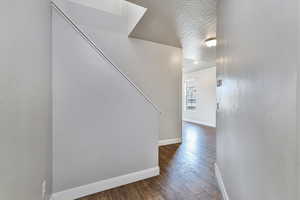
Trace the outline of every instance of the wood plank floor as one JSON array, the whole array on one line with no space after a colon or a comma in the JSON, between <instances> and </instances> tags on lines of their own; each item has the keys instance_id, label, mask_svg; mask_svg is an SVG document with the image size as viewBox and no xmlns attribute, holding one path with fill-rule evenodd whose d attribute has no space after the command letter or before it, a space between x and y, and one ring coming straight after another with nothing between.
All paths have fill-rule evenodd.
<instances>
[{"instance_id":1,"label":"wood plank floor","mask_svg":"<svg viewBox=\"0 0 300 200\"><path fill-rule=\"evenodd\" d=\"M217 187L214 172L214 164L216 157L216 142L215 129L190 123L184 122L183 127L183 141L181 145L177 144L160 147L159 150L160 176L155 177L123 186L103 192L79 199L81 200L222 200L221 195Z\"/></svg>"}]
</instances>

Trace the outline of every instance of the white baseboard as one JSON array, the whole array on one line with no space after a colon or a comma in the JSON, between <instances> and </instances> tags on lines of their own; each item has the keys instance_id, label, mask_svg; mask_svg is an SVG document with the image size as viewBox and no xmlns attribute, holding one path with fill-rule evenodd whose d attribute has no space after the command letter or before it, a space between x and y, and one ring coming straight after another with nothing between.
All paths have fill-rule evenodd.
<instances>
[{"instance_id":1,"label":"white baseboard","mask_svg":"<svg viewBox=\"0 0 300 200\"><path fill-rule=\"evenodd\" d=\"M216 162L215 164L215 173L219 187L220 190L222 194L223 198L223 200L229 200L229 197L226 190L223 180L222 175L218 166Z\"/></svg>"},{"instance_id":2,"label":"white baseboard","mask_svg":"<svg viewBox=\"0 0 300 200\"><path fill-rule=\"evenodd\" d=\"M109 179L108 179L82 186L81 186L56 193L52 194L51 200L72 200L76 199L93 194L100 192L120 186L124 185L138 181L152 177L159 175L159 167L154 167L156 168L152 168L132 173Z\"/></svg>"},{"instance_id":3,"label":"white baseboard","mask_svg":"<svg viewBox=\"0 0 300 200\"><path fill-rule=\"evenodd\" d=\"M184 120L182 121L189 122L201 125L210 127L215 128L216 128L216 126L212 124L209 124L207 123L194 120L186 119L182 119Z\"/></svg>"},{"instance_id":4,"label":"white baseboard","mask_svg":"<svg viewBox=\"0 0 300 200\"><path fill-rule=\"evenodd\" d=\"M173 144L181 143L182 139L181 141L181 138L176 138L174 139L160 140L158 144L158 146L163 146Z\"/></svg>"}]
</instances>

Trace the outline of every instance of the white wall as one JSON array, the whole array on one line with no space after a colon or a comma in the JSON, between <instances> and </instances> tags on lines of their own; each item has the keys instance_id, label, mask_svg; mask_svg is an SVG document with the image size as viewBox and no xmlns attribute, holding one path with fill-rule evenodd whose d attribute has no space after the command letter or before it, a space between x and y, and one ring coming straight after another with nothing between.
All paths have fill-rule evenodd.
<instances>
[{"instance_id":1,"label":"white wall","mask_svg":"<svg viewBox=\"0 0 300 200\"><path fill-rule=\"evenodd\" d=\"M279 0L257 0L249 1L231 0L229 1L219 1L218 10L218 22L217 75L217 79L223 79L223 86L217 89L217 97L220 104L220 110L217 114L217 162L221 171L230 200L267 200L298 199L297 194L297 159L296 102L300 100L296 98L297 72L299 67L298 62L299 56L298 37L299 13L298 0L283 1Z\"/></svg>"},{"instance_id":2,"label":"white wall","mask_svg":"<svg viewBox=\"0 0 300 200\"><path fill-rule=\"evenodd\" d=\"M196 97L197 97L196 110L186 110L185 105L185 97L183 92L183 120L197 123L214 127L216 126L216 67L206 69L193 72L183 74L183 91L185 86L184 82L187 80L193 80L197 90Z\"/></svg>"},{"instance_id":3,"label":"white wall","mask_svg":"<svg viewBox=\"0 0 300 200\"><path fill-rule=\"evenodd\" d=\"M0 51L1 55L0 64L0 152L1 161L0 172L0 199L7 200L42 200L42 181L47 180L47 193L50 194L51 176L51 118L50 77L51 73L50 64L50 17L49 0L29 0L25 2L8 0L3 0L0 9L1 14Z\"/></svg>"},{"instance_id":4,"label":"white wall","mask_svg":"<svg viewBox=\"0 0 300 200\"><path fill-rule=\"evenodd\" d=\"M96 26L88 23L90 17L84 13L92 13L96 11L89 8L74 6L68 8L69 13L72 17L93 40L115 64L119 66L129 77L132 80L146 93L159 108L162 113L160 123L160 140L177 138L181 138L181 124L182 116L181 112L182 98L181 92L182 86L182 53L181 49L146 41L130 38L121 31L103 26ZM94 14L94 21L101 20L103 19ZM111 17L111 21L118 20L114 17Z\"/></svg>"},{"instance_id":5,"label":"white wall","mask_svg":"<svg viewBox=\"0 0 300 200\"><path fill-rule=\"evenodd\" d=\"M94 8L110 13L118 15L122 15L122 0L68 0L70 1L84 5L89 7Z\"/></svg>"},{"instance_id":6,"label":"white wall","mask_svg":"<svg viewBox=\"0 0 300 200\"><path fill-rule=\"evenodd\" d=\"M136 39L130 39L125 36L103 31L95 31L94 36L95 40L104 50L112 59L152 100L158 107L162 113L160 117L160 132L159 139L162 140L168 139L181 138L181 123L182 119L181 108L181 85L182 81L181 64L181 50L177 48L158 44Z\"/></svg>"},{"instance_id":7,"label":"white wall","mask_svg":"<svg viewBox=\"0 0 300 200\"><path fill-rule=\"evenodd\" d=\"M298 195L298 200L300 197L300 136L299 138L300 132L300 70L298 66L297 69L297 140L298 138L297 145L298 160L297 164L298 180L298 189L297 187ZM300 65L300 33L299 35L300 20L298 20L298 25L297 23L298 29L298 39L297 37L298 43L296 44L298 44L297 48L298 50L297 55L298 61L297 63L299 67ZM300 3L298 3L298 19L300 19Z\"/></svg>"},{"instance_id":8,"label":"white wall","mask_svg":"<svg viewBox=\"0 0 300 200\"><path fill-rule=\"evenodd\" d=\"M54 193L131 173L158 167L158 149L157 145L159 130L159 114L149 102L111 65L95 52L65 20L54 10L53 15L53 134L53 189ZM59 198L61 194L53 196Z\"/></svg>"}]
</instances>

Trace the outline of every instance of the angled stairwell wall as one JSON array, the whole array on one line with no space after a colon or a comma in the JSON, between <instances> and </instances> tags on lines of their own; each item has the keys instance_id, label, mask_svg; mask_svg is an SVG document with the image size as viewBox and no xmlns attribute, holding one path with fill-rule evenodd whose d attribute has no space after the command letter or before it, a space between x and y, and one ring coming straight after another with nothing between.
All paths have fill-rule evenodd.
<instances>
[{"instance_id":1,"label":"angled stairwell wall","mask_svg":"<svg viewBox=\"0 0 300 200\"><path fill-rule=\"evenodd\" d=\"M157 146L159 127L159 113L122 75L103 58L99 56L93 48L55 11L53 15L53 190L55 199L78 198L66 190L124 175L158 167L158 151ZM80 195L87 195L84 191ZM156 171L151 174L155 175Z\"/></svg>"},{"instance_id":2,"label":"angled stairwell wall","mask_svg":"<svg viewBox=\"0 0 300 200\"><path fill-rule=\"evenodd\" d=\"M53 199L60 200L73 199L158 174L158 148L159 132L167 125L171 134L180 135L181 130L180 103L180 88L179 90L181 81L181 67L180 63L181 53L179 49L144 41L127 39L126 34L110 30L129 43L136 42L138 49L132 51L130 46L120 52L112 36L105 40L113 43L95 43L110 54L112 49L107 49L108 45L118 52L111 60L120 66L127 66L121 69L132 78L143 91L147 89L146 94L150 94L150 99L157 103L155 97L166 98L165 104L157 104L160 109L169 115L174 111L176 120L163 121L160 114L156 109L124 76L102 57L72 28L58 12L54 10L53 15L53 143ZM124 54L127 50L131 51L126 62L115 57L126 58ZM80 26L90 37L92 32L87 32L84 26ZM176 102L171 106L167 105L169 100ZM136 53L140 53L144 57L139 58ZM141 58L145 61L145 65L141 65ZM127 69L132 69L134 73L128 73ZM155 66L151 69L148 62ZM140 79L134 76L144 75ZM138 67L138 69L125 68L129 67ZM147 81L138 82L138 80L143 80Z\"/></svg>"}]
</instances>

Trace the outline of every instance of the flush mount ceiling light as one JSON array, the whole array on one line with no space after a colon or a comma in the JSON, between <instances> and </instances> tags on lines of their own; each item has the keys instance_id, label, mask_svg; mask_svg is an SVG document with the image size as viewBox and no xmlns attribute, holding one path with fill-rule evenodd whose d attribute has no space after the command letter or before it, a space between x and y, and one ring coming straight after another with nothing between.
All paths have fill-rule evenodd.
<instances>
[{"instance_id":1,"label":"flush mount ceiling light","mask_svg":"<svg viewBox=\"0 0 300 200\"><path fill-rule=\"evenodd\" d=\"M196 60L195 59L193 63L196 65L198 65L200 63Z\"/></svg>"},{"instance_id":2,"label":"flush mount ceiling light","mask_svg":"<svg viewBox=\"0 0 300 200\"><path fill-rule=\"evenodd\" d=\"M210 47L214 47L218 44L217 43L216 37L212 37L214 38L209 38L204 41L205 46Z\"/></svg>"}]
</instances>

